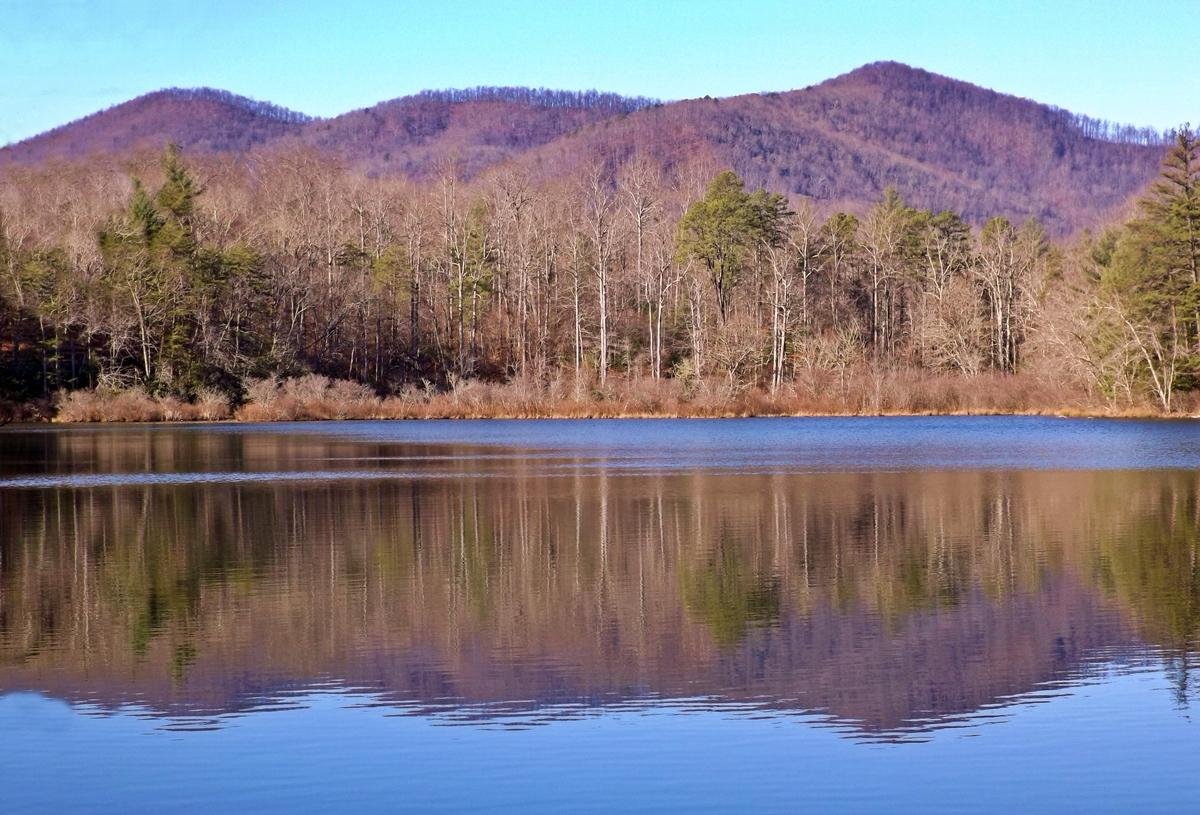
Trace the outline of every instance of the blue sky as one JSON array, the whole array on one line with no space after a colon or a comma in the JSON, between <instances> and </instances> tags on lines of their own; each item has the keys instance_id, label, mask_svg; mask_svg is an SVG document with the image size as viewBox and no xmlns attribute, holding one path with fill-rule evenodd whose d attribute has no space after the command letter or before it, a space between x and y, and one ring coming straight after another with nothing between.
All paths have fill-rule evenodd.
<instances>
[{"instance_id":1,"label":"blue sky","mask_svg":"<svg viewBox=\"0 0 1200 815\"><path fill-rule=\"evenodd\" d=\"M77 0L0 0L0 143L16 140L143 93L166 86L215 86L318 115L330 115L422 89L506 84L578 89L593 88L667 99L803 87L874 60L893 59L1105 119L1161 127L1200 121L1200 88L1194 70L1200 20L1200 0L992 2L923 2L646 0L639 2L437 0L433 2L256 2L252 0Z\"/></svg>"}]
</instances>

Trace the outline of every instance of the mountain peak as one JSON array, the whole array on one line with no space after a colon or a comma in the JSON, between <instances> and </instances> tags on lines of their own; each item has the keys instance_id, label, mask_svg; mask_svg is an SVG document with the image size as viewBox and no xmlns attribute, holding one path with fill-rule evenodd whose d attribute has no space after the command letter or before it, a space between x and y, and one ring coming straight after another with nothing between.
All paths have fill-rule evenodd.
<instances>
[{"instance_id":1,"label":"mountain peak","mask_svg":"<svg viewBox=\"0 0 1200 815\"><path fill-rule=\"evenodd\" d=\"M26 140L0 148L0 160L34 163L53 158L71 158L97 153L119 153L145 146L161 147L168 142L204 152L236 152L294 132L313 121L312 117L283 107L214 88L181 88L173 87L150 92L78 119Z\"/></svg>"},{"instance_id":2,"label":"mountain peak","mask_svg":"<svg viewBox=\"0 0 1200 815\"><path fill-rule=\"evenodd\" d=\"M901 78L908 79L918 77L930 77L941 76L923 69L902 62L891 60L880 60L862 65L842 75L842 77L887 78Z\"/></svg>"},{"instance_id":3,"label":"mountain peak","mask_svg":"<svg viewBox=\"0 0 1200 815\"><path fill-rule=\"evenodd\" d=\"M841 87L870 86L911 91L926 90L935 87L954 87L973 90L980 93L1006 95L970 82L943 75L896 61L878 61L868 63L822 83L826 87Z\"/></svg>"}]
</instances>

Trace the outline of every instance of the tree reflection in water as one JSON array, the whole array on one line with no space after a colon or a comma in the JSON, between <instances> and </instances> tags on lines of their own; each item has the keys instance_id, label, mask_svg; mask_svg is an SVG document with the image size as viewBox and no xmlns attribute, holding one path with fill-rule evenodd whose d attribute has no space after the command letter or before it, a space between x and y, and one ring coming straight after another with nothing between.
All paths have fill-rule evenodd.
<instances>
[{"instance_id":1,"label":"tree reflection in water","mask_svg":"<svg viewBox=\"0 0 1200 815\"><path fill-rule=\"evenodd\" d=\"M270 704L295 689L327 683L373 693L380 702L480 717L521 710L538 717L585 706L680 698L752 703L772 712L823 711L858 735L881 737L925 729L1102 668L1165 660L1185 705L1200 622L1200 585L1196 568L1199 474L1192 471L995 471L795 474L689 473L630 474L568 468L557 476L471 461L471 450L438 450L438 463L414 477L340 478L330 474L311 481L0 489L0 690L32 689L110 707L135 701L162 715L223 714ZM245 436L222 437L221 461L362 459L364 444ZM213 455L198 435L164 450L137 441L69 453L105 471L120 471L120 461L170 460L163 468L203 469ZM381 445L368 451L381 461L394 452Z\"/></svg>"}]
</instances>

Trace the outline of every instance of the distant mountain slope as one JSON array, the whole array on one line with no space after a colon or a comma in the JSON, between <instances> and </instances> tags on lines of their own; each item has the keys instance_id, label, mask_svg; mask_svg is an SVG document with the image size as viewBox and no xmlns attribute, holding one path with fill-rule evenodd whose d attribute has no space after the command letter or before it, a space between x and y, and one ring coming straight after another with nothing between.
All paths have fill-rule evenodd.
<instances>
[{"instance_id":1,"label":"distant mountain slope","mask_svg":"<svg viewBox=\"0 0 1200 815\"><path fill-rule=\"evenodd\" d=\"M97 154L123 153L136 148L173 142L188 150L203 152L241 152L284 136L299 133L312 117L284 108L215 89L181 89L173 88L147 94L64 125L34 137L0 149L0 159L29 164L54 158L71 159Z\"/></svg>"},{"instance_id":2,"label":"distant mountain slope","mask_svg":"<svg viewBox=\"0 0 1200 815\"><path fill-rule=\"evenodd\" d=\"M302 136L305 142L339 155L370 170L424 176L437 169L451 158L459 164L459 171L470 176L511 157L574 132L584 125L627 114L654 104L652 100L592 92L569 92L516 88L478 88L459 91L434 91L396 99L311 124Z\"/></svg>"},{"instance_id":3,"label":"distant mountain slope","mask_svg":"<svg viewBox=\"0 0 1200 815\"><path fill-rule=\"evenodd\" d=\"M433 91L396 99L323 120L221 91L171 89L148 94L1 149L0 158L31 165L51 158L72 159L97 154L121 154L137 148L175 142L187 150L204 153L240 152L281 140L308 143L373 171L425 175L451 158L459 162L461 172L472 175L511 156L573 132L585 124L625 114L656 103L652 100L594 92L573 92L520 88L477 88L465 90Z\"/></svg>"},{"instance_id":4,"label":"distant mountain slope","mask_svg":"<svg viewBox=\"0 0 1200 815\"><path fill-rule=\"evenodd\" d=\"M895 186L909 202L936 209L953 208L976 222L995 214L1040 218L1057 234L1091 223L1125 202L1155 175L1163 149L1156 134L1146 131L1116 131L1123 139L1097 137L1108 129L1103 123L1075 117L1065 111L893 63L877 63L804 90L677 102L599 125L531 152L522 160L535 173L555 176L599 151L619 158L642 151L669 163L700 153L735 169L753 185L812 198L831 206L856 207L877 199L886 187Z\"/></svg>"},{"instance_id":5,"label":"distant mountain slope","mask_svg":"<svg viewBox=\"0 0 1200 815\"><path fill-rule=\"evenodd\" d=\"M0 159L34 164L53 157L73 158L174 141L195 152L241 152L272 143L305 143L373 173L427 176L451 160L470 177L509 161L540 177L561 177L599 153L617 162L643 151L670 165L701 156L734 168L753 185L814 199L824 207L861 208L894 185L908 201L923 207L956 209L976 223L994 214L1042 219L1053 233L1063 234L1096 222L1130 199L1155 175L1163 148L1155 132L1115 128L1048 106L895 63L875 63L803 90L665 103L606 94L503 88L427 92L321 120L215 90L164 91L144 96L0 150Z\"/></svg>"}]
</instances>

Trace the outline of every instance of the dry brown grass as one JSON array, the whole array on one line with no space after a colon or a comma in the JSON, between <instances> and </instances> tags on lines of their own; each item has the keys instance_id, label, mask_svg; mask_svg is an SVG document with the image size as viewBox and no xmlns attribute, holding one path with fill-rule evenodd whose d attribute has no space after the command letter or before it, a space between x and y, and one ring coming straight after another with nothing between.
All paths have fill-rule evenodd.
<instances>
[{"instance_id":1,"label":"dry brown grass","mask_svg":"<svg viewBox=\"0 0 1200 815\"><path fill-rule=\"evenodd\" d=\"M913 370L879 371L863 368L843 377L831 371L801 370L795 381L775 392L736 386L723 379L692 381L612 378L603 388L565 378L542 382L524 378L506 383L459 381L447 390L411 388L382 399L364 384L312 375L286 380L261 380L249 384L246 401L234 411L222 395L207 392L191 403L168 397L152 397L137 389L117 392L77 391L60 397L56 421L68 422L237 420L248 422L315 420L451 418L546 418L711 417L835 415L956 415L1023 414L1078 416L1162 416L1152 403L1105 404L1051 382L1026 375L1007 376L988 374L967 378ZM1181 394L1175 415L1195 415L1200 408L1200 393Z\"/></svg>"},{"instance_id":2,"label":"dry brown grass","mask_svg":"<svg viewBox=\"0 0 1200 815\"><path fill-rule=\"evenodd\" d=\"M332 380L320 375L312 374L282 381L271 379L252 382L247 389L247 401L235 412L238 420L255 422L270 421L354 419L378 418L381 401L369 387L352 381Z\"/></svg>"},{"instance_id":3,"label":"dry brown grass","mask_svg":"<svg viewBox=\"0 0 1200 815\"><path fill-rule=\"evenodd\" d=\"M57 402L56 422L144 422L167 421L215 421L231 418L232 410L229 400L223 395L214 391L203 391L193 403L169 396L163 397L152 396L140 389L134 388L121 391L72 391L61 395Z\"/></svg>"}]
</instances>

